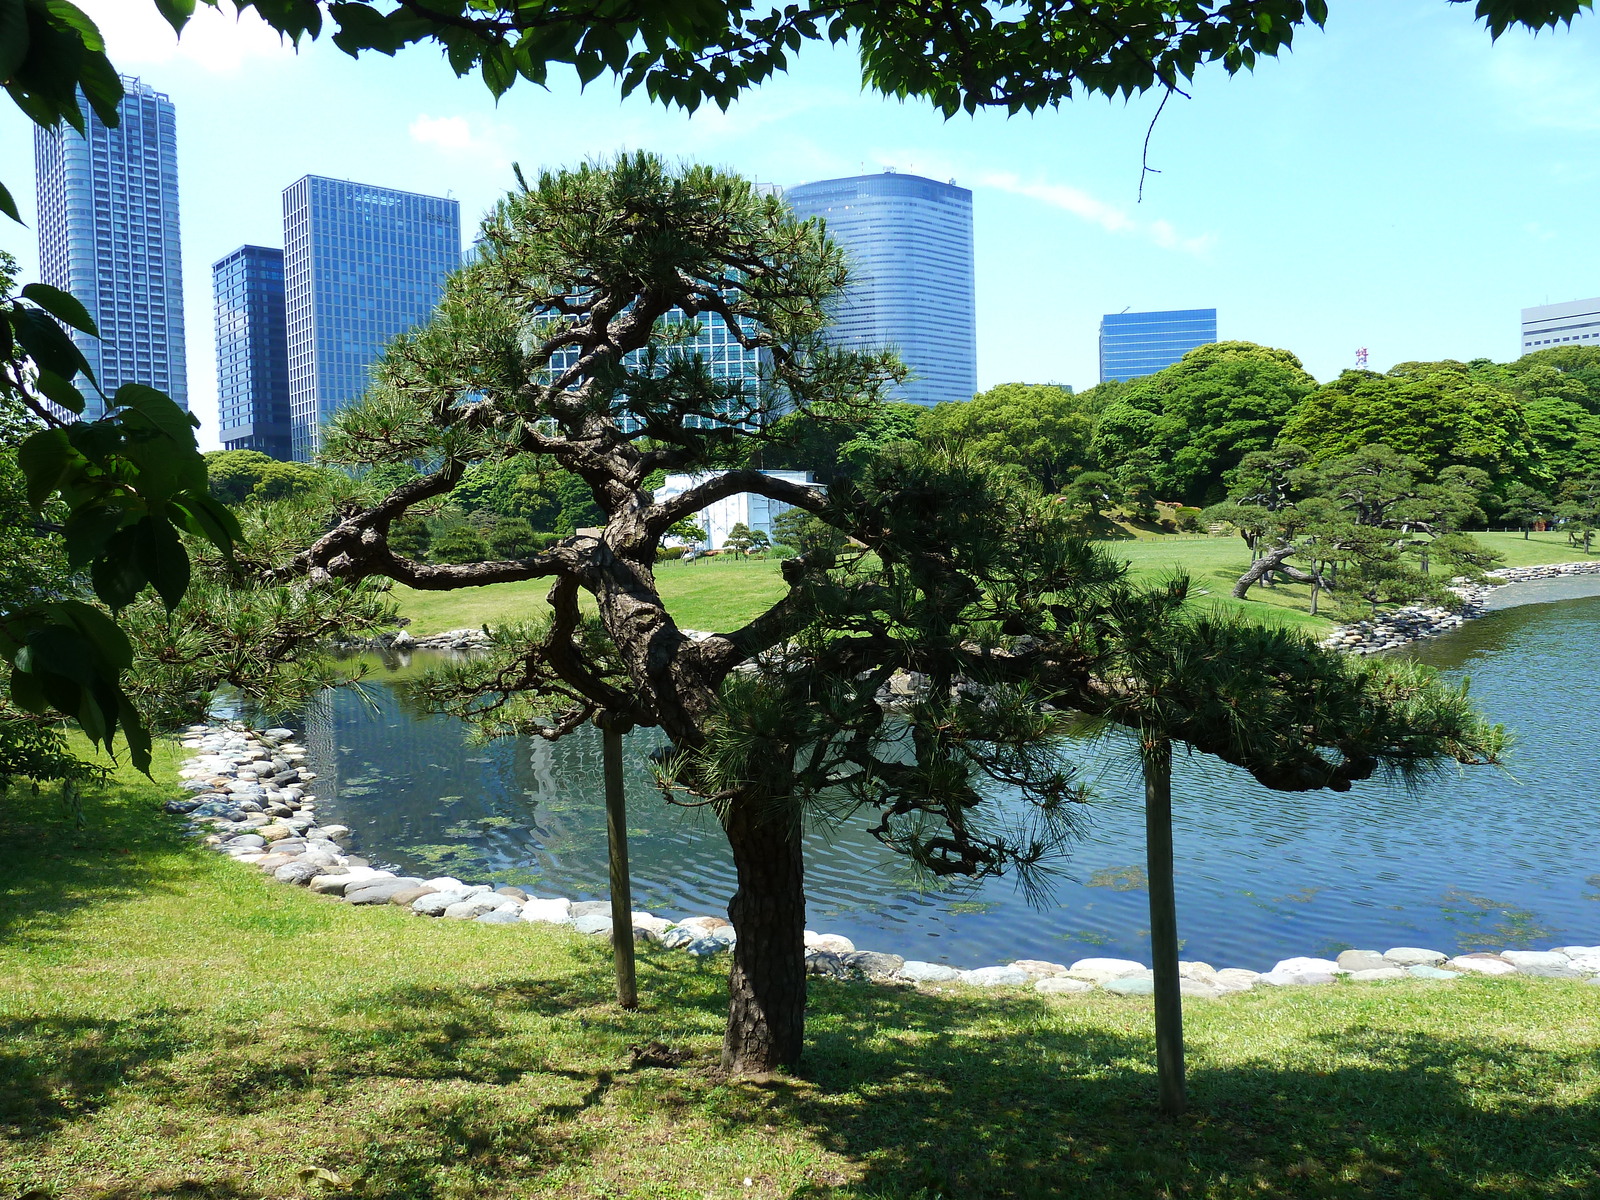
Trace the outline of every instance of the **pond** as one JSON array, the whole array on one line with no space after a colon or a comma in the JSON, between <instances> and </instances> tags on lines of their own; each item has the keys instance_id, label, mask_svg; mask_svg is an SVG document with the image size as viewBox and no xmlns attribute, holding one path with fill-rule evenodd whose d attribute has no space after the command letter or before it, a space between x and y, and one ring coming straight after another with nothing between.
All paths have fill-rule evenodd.
<instances>
[{"instance_id":1,"label":"pond","mask_svg":"<svg viewBox=\"0 0 1600 1200\"><path fill-rule=\"evenodd\" d=\"M1447 951L1600 942L1600 761L1600 600L1590 579L1586 596L1529 604L1585 584L1513 585L1495 594L1496 611L1408 652L1456 677L1470 676L1476 701L1518 735L1509 771L1451 769L1416 791L1372 781L1345 793L1280 794L1263 789L1242 772L1198 755L1175 760L1174 801L1179 917L1185 957L1261 970L1288 955L1333 953L1342 948L1421 945ZM349 692L329 693L308 713L306 734L327 817L352 827L358 852L416 874L518 884L537 894L596 900L606 895L605 824L598 735L590 730L555 744L521 738L474 745L455 719L408 713L380 674L369 703ZM1095 786L1084 833L1039 904L1005 878L964 889L925 891L904 863L856 826L807 832L806 853L810 928L847 935L859 946L967 968L1027 956L1062 962L1098 953L1149 961L1141 798L1135 763L1128 748L1102 744L1085 750L1084 770ZM635 906L669 917L724 913L735 878L721 834L708 814L665 805L644 766L653 735L628 738L629 818Z\"/></svg>"}]
</instances>

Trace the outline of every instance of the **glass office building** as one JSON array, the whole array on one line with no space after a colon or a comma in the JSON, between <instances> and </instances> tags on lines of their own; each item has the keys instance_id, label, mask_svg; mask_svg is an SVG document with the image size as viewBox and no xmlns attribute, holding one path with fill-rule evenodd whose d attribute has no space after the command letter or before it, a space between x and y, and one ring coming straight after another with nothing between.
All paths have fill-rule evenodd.
<instances>
[{"instance_id":1,"label":"glass office building","mask_svg":"<svg viewBox=\"0 0 1600 1200\"><path fill-rule=\"evenodd\" d=\"M370 369L390 339L427 321L440 297L446 276L462 264L459 203L452 200L308 175L284 191L285 254L284 260L292 456L308 462L320 447L322 423L363 394L370 382Z\"/></svg>"},{"instance_id":2,"label":"glass office building","mask_svg":"<svg viewBox=\"0 0 1600 1200\"><path fill-rule=\"evenodd\" d=\"M213 264L213 288L218 379L219 437L225 449L258 451L284 461L291 457L291 437L283 250L245 245Z\"/></svg>"},{"instance_id":3,"label":"glass office building","mask_svg":"<svg viewBox=\"0 0 1600 1200\"><path fill-rule=\"evenodd\" d=\"M1100 381L1125 380L1152 374L1179 361L1188 351L1217 341L1216 309L1207 309L1111 314L1102 317L1099 340Z\"/></svg>"},{"instance_id":4,"label":"glass office building","mask_svg":"<svg viewBox=\"0 0 1600 1200\"><path fill-rule=\"evenodd\" d=\"M175 111L171 99L134 78L125 77L117 127L107 127L85 103L85 134L66 127L35 130L40 276L43 283L71 292L83 304L99 328L99 339L74 331L72 335L108 396L126 382L157 387L186 409L188 404L179 220ZM85 417L102 415L92 398Z\"/></svg>"},{"instance_id":5,"label":"glass office building","mask_svg":"<svg viewBox=\"0 0 1600 1200\"><path fill-rule=\"evenodd\" d=\"M830 340L843 347L866 350L895 348L914 376L893 398L926 405L971 399L977 390L973 221L972 194L968 189L916 176L887 173L801 184L784 190L783 196L798 217L824 219L829 236L850 255L852 271L851 285L836 306Z\"/></svg>"}]
</instances>

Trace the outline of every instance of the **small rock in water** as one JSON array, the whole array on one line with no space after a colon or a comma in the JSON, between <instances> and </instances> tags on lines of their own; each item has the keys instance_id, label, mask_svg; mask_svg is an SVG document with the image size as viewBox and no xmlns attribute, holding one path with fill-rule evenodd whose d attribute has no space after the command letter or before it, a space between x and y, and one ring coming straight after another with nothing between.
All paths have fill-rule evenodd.
<instances>
[{"instance_id":1,"label":"small rock in water","mask_svg":"<svg viewBox=\"0 0 1600 1200\"><path fill-rule=\"evenodd\" d=\"M939 982L955 980L959 977L959 972L954 968L944 965L912 960L904 962L898 972L900 978L916 982Z\"/></svg>"}]
</instances>

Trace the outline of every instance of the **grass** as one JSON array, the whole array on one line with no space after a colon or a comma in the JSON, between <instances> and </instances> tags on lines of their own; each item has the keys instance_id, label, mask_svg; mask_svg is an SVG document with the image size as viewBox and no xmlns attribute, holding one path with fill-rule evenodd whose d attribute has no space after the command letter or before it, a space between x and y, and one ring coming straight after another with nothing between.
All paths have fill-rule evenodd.
<instances>
[{"instance_id":1,"label":"grass","mask_svg":"<svg viewBox=\"0 0 1600 1200\"><path fill-rule=\"evenodd\" d=\"M1600 1172L1600 1009L1593 986L1541 980L1343 985L1191 1003L1187 1012L1192 1115L1171 1121L1154 1116L1149 1001L814 984L806 1063L797 1075L730 1083L715 1071L727 963L646 950L640 957L641 1009L626 1013L609 1002L605 945L564 931L419 920L394 909L357 910L278 884L192 846L156 810L164 789L126 777L86 802L87 828L75 829L50 795L14 791L0 803L0 1196L81 1200L349 1196L406 1200L509 1200L513 1197L758 1198L1023 1197L1594 1197ZM681 1068L633 1066L629 1048L656 1039L691 1053Z\"/></svg>"},{"instance_id":2,"label":"grass","mask_svg":"<svg viewBox=\"0 0 1600 1200\"><path fill-rule=\"evenodd\" d=\"M1153 582L1180 569L1188 572L1194 581L1198 601L1219 612L1238 613L1251 620L1299 627L1320 635L1332 626L1326 617L1309 615L1310 586L1291 584L1254 588L1245 602L1232 599L1231 588L1249 563L1249 551L1237 537L1142 537L1101 542L1109 552L1129 563L1133 578ZM784 590L777 562L718 557L688 564L667 561L657 568L657 578L664 600L681 626L692 629L725 630L739 626L779 598ZM544 614L548 581L540 580L449 592L423 592L398 585L394 588L403 615L411 619L411 632L421 635L457 628L499 624ZM1504 556L1507 567L1582 560L1582 549L1568 546L1564 533L1534 533L1527 539L1516 533L1478 534L1483 542Z\"/></svg>"}]
</instances>

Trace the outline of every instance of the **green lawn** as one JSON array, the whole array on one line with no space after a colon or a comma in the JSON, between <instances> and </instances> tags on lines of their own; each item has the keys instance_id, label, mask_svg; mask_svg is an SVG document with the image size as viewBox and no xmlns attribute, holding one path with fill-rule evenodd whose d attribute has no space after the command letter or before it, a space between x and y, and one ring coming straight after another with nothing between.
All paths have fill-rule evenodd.
<instances>
[{"instance_id":1,"label":"green lawn","mask_svg":"<svg viewBox=\"0 0 1600 1200\"><path fill-rule=\"evenodd\" d=\"M609 1003L606 946L565 931L420 920L395 909L359 910L282 885L191 846L156 809L163 790L129 780L86 802L86 828L76 830L52 797L15 790L0 803L0 1196L70 1200L335 1196L461 1200L561 1197L665 1198L1140 1197L1593 1197L1600 1172L1600 1007L1593 986L1544 980L1349 985L1191 1002L1187 1013L1193 1114L1175 1122L1155 1117L1148 1000L813 984L808 1056L797 1076L732 1084L715 1071L727 963L645 950L640 959L641 1009L629 1014ZM691 1055L678 1069L633 1066L629 1048L656 1039Z\"/></svg>"},{"instance_id":2,"label":"green lawn","mask_svg":"<svg viewBox=\"0 0 1600 1200\"><path fill-rule=\"evenodd\" d=\"M1134 578L1153 581L1182 568L1193 578L1198 600L1223 612L1239 612L1254 620L1298 626L1320 634L1332 626L1325 618L1309 615L1309 587L1297 584L1253 589L1247 602L1234 601L1229 592L1250 561L1248 550L1239 538L1178 536L1106 541L1101 545L1129 563ZM727 630L743 623L782 595L784 588L776 561L715 558L688 564L672 562L660 564L656 574L664 599L681 625L692 629ZM544 613L548 581L533 581L450 592L421 592L401 586L395 588L402 614L412 619L411 632L423 634L530 618ZM1505 557L1505 566L1520 566L1582 560L1582 550L1568 546L1564 534L1534 534L1526 540L1519 534L1490 533L1478 537Z\"/></svg>"}]
</instances>

